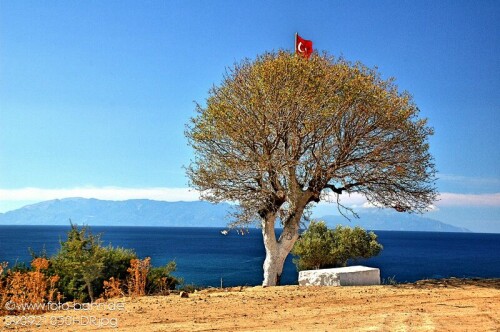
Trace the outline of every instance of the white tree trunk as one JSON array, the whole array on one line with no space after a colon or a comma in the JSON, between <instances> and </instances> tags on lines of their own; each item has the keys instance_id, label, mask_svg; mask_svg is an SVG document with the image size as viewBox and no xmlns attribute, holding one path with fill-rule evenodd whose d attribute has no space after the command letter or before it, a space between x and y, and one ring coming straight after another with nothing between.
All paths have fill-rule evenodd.
<instances>
[{"instance_id":1,"label":"white tree trunk","mask_svg":"<svg viewBox=\"0 0 500 332\"><path fill-rule=\"evenodd\" d=\"M268 219L263 228L263 234L266 256L263 267L264 269L264 277L263 286L275 286L280 284L280 280L285 260L292 248L295 242L298 238L298 228L291 225L285 226L282 234L279 240L276 239L274 228L274 220L270 223Z\"/></svg>"},{"instance_id":2,"label":"white tree trunk","mask_svg":"<svg viewBox=\"0 0 500 332\"><path fill-rule=\"evenodd\" d=\"M279 246L277 246L273 248L266 248L266 256L263 267L264 267L264 275L263 286L275 286L280 284L280 280L285 260L289 252L286 252L279 250Z\"/></svg>"}]
</instances>

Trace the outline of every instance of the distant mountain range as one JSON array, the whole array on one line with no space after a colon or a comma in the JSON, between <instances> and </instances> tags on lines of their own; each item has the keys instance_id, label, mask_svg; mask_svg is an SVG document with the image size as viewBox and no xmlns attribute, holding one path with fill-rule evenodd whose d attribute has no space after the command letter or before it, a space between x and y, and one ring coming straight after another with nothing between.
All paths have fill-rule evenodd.
<instances>
[{"instance_id":1,"label":"distant mountain range","mask_svg":"<svg viewBox=\"0 0 500 332\"><path fill-rule=\"evenodd\" d=\"M222 227L228 225L225 217L230 208L230 204L213 204L201 201L185 202L170 202L141 199L135 200L117 201L77 198L69 198L46 201L23 207L19 209L0 214L0 225L10 224L15 225L68 225L70 218L74 223L95 226L157 226L180 227Z\"/></svg>"},{"instance_id":2,"label":"distant mountain range","mask_svg":"<svg viewBox=\"0 0 500 332\"><path fill-rule=\"evenodd\" d=\"M0 214L0 225L68 225L70 218L74 223L95 226L154 226L177 227L226 227L228 223L227 214L231 209L231 205L223 203L215 204L201 201L183 202L171 202L148 200L144 199L138 200L112 201L78 198L57 199L26 206L19 209ZM466 228L460 228L431 219L413 215L394 213L374 212L360 214L360 219L353 219L349 221L340 216L325 216L316 219L324 220L331 226L338 224L353 226L358 225L366 229L379 230L421 231L468 232Z\"/></svg>"},{"instance_id":3,"label":"distant mountain range","mask_svg":"<svg viewBox=\"0 0 500 332\"><path fill-rule=\"evenodd\" d=\"M334 226L338 224L354 227L355 226L360 226L366 229L373 230L409 231L420 231L443 232L471 232L468 229L447 224L436 220L415 215L393 212L384 212L376 210L378 211L363 213L359 213L359 219L352 217L350 221L340 216L324 216L318 219L324 220L329 226Z\"/></svg>"}]
</instances>

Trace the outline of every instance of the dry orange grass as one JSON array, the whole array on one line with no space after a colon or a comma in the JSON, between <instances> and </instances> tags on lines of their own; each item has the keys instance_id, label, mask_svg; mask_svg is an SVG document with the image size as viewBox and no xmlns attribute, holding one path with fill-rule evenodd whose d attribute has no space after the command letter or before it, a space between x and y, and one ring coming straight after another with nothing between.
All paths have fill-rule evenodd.
<instances>
[{"instance_id":1,"label":"dry orange grass","mask_svg":"<svg viewBox=\"0 0 500 332\"><path fill-rule=\"evenodd\" d=\"M61 295L57 290L56 286L60 276L47 276L43 273L49 268L49 261L44 258L36 258L31 263L33 271L24 272L16 271L15 272L9 271L3 281L0 282L0 314L31 313L29 314L40 313L44 311L40 305L44 303L55 301L60 301ZM2 263L0 276L3 273L7 265ZM11 303L9 312L6 309L6 303Z\"/></svg>"},{"instance_id":2,"label":"dry orange grass","mask_svg":"<svg viewBox=\"0 0 500 332\"><path fill-rule=\"evenodd\" d=\"M108 299L116 297L124 296L125 294L123 290L123 286L121 280L112 277L108 280L110 281L105 281L103 282L104 286L104 299Z\"/></svg>"},{"instance_id":3,"label":"dry orange grass","mask_svg":"<svg viewBox=\"0 0 500 332\"><path fill-rule=\"evenodd\" d=\"M132 259L130 263L132 265L127 270L130 274L128 286L129 295L134 296L144 296L146 293L146 289L147 277L148 273L151 268L151 259L152 258L148 257L142 260L138 259Z\"/></svg>"}]
</instances>

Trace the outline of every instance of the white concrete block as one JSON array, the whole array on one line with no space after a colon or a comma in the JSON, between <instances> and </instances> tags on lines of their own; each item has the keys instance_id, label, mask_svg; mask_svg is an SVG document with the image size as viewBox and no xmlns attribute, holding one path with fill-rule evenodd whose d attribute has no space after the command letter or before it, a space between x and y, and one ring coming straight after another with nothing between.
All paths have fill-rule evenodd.
<instances>
[{"instance_id":1,"label":"white concrete block","mask_svg":"<svg viewBox=\"0 0 500 332\"><path fill-rule=\"evenodd\" d=\"M363 266L350 266L348 267L313 270L305 270L299 272L299 285L304 286L350 286L373 285L380 285L380 271L378 268L374 268Z\"/></svg>"}]
</instances>

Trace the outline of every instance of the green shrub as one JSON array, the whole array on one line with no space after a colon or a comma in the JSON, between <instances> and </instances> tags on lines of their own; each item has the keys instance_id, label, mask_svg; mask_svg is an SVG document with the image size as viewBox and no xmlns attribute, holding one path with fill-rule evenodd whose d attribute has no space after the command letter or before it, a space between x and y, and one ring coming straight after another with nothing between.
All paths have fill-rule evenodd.
<instances>
[{"instance_id":1,"label":"green shrub","mask_svg":"<svg viewBox=\"0 0 500 332\"><path fill-rule=\"evenodd\" d=\"M127 270L130 266L130 261L133 259L137 259L137 255L133 250L120 247L113 247L111 245L102 248L103 252L103 269L99 277L94 284L95 286L95 291L96 295L101 295L104 290L104 281L108 280L112 277L118 280L125 280L128 276Z\"/></svg>"},{"instance_id":2,"label":"green shrub","mask_svg":"<svg viewBox=\"0 0 500 332\"><path fill-rule=\"evenodd\" d=\"M170 274L176 270L176 265L175 261L171 261L164 266L151 268L148 274L147 279L147 294L163 294L167 293L171 290L174 290L178 285L182 284L183 280L175 277Z\"/></svg>"},{"instance_id":3,"label":"green shrub","mask_svg":"<svg viewBox=\"0 0 500 332\"><path fill-rule=\"evenodd\" d=\"M92 301L103 293L103 282L111 277L124 280L128 274L127 270L130 265L131 259L138 258L133 250L121 248L115 248L111 246L103 247L100 239L100 235L94 235L87 226L80 228L71 222L71 227L66 241L62 241L60 250L51 258L53 268L52 273L60 276L60 287L67 300Z\"/></svg>"},{"instance_id":4,"label":"green shrub","mask_svg":"<svg viewBox=\"0 0 500 332\"><path fill-rule=\"evenodd\" d=\"M26 273L30 271L31 271L31 267L29 266L24 262L20 262L16 261L13 266L8 270L12 272L12 273L17 272Z\"/></svg>"},{"instance_id":5,"label":"green shrub","mask_svg":"<svg viewBox=\"0 0 500 332\"><path fill-rule=\"evenodd\" d=\"M293 260L299 271L311 269L329 268L347 266L348 261L363 258L367 258L375 256L379 254L383 247L377 240L377 236L373 232L369 232L359 227L352 228L348 227L338 226L334 229L328 229L324 221L316 222L313 221L301 237L295 244L291 252L297 257Z\"/></svg>"},{"instance_id":6,"label":"green shrub","mask_svg":"<svg viewBox=\"0 0 500 332\"><path fill-rule=\"evenodd\" d=\"M88 227L83 227L79 229L77 225L71 223L71 227L66 241L62 241L60 250L51 259L53 267L53 272L61 277L60 282L60 286L63 293L67 298L81 301L94 300L94 295L98 280L103 276L105 253L101 245L100 235L93 235Z\"/></svg>"},{"instance_id":7,"label":"green shrub","mask_svg":"<svg viewBox=\"0 0 500 332\"><path fill-rule=\"evenodd\" d=\"M51 259L50 275L60 275L59 288L64 295L66 300L75 300L83 302L92 301L105 294L104 282L109 283L111 278L120 288L122 293L126 293L127 283L131 277L131 261L138 260L136 253L132 250L119 247L103 246L99 235L92 234L88 226L79 227L71 222L71 228L66 241L61 241L61 248ZM147 294L163 294L181 284L182 280L170 275L176 268L175 262L170 262L164 266L150 268L144 281L146 285Z\"/></svg>"}]
</instances>

